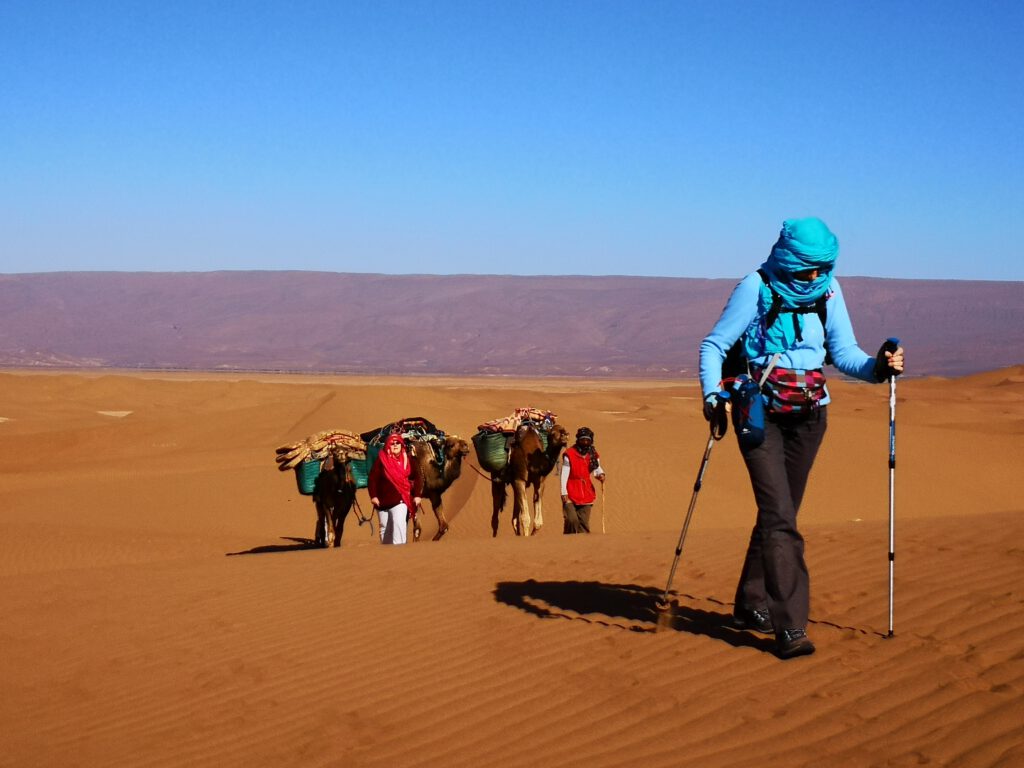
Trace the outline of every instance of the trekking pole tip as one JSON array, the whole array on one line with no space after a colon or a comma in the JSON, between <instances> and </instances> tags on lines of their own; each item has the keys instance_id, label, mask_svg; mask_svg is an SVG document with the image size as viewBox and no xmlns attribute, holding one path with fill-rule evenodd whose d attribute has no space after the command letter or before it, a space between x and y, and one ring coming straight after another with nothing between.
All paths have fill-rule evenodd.
<instances>
[{"instance_id":1,"label":"trekking pole tip","mask_svg":"<svg viewBox=\"0 0 1024 768\"><path fill-rule=\"evenodd\" d=\"M655 599L655 611L656 615L655 626L655 632L671 628L673 625L675 601L667 599L664 595Z\"/></svg>"}]
</instances>

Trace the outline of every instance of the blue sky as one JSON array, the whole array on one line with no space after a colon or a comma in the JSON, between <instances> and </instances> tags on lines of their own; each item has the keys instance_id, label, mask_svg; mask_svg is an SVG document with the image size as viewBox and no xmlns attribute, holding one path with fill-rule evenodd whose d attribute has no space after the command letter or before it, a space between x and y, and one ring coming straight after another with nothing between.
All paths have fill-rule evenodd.
<instances>
[{"instance_id":1,"label":"blue sky","mask_svg":"<svg viewBox=\"0 0 1024 768\"><path fill-rule=\"evenodd\" d=\"M747 273L764 259L784 218L818 214L841 239L839 274L942 279L1024 279L1020 245L1024 237L1024 4L1016 2L600 2L387 2L64 2L0 0L0 271L292 269L401 273L596 274L732 277Z\"/></svg>"}]
</instances>

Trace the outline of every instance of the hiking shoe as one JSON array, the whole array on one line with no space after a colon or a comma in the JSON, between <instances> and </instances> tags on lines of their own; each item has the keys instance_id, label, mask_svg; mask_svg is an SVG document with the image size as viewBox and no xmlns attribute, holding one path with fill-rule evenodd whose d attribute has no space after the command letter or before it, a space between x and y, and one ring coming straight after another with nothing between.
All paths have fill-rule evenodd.
<instances>
[{"instance_id":1,"label":"hiking shoe","mask_svg":"<svg viewBox=\"0 0 1024 768\"><path fill-rule=\"evenodd\" d=\"M747 629L762 633L770 634L774 632L769 612L767 609L759 609L737 608L732 619L733 626L738 629Z\"/></svg>"},{"instance_id":2,"label":"hiking shoe","mask_svg":"<svg viewBox=\"0 0 1024 768\"><path fill-rule=\"evenodd\" d=\"M776 640L776 652L779 658L786 659L800 656L813 654L816 648L808 637L804 629L789 629L778 632Z\"/></svg>"}]
</instances>

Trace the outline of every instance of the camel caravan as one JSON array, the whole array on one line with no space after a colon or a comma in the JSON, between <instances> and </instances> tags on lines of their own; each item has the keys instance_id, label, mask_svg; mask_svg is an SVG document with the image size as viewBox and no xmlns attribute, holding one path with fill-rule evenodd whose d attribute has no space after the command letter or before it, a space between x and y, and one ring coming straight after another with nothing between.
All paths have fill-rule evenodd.
<instances>
[{"instance_id":1,"label":"camel caravan","mask_svg":"<svg viewBox=\"0 0 1024 768\"><path fill-rule=\"evenodd\" d=\"M299 493L311 497L317 514L313 542L320 547L340 546L345 520L354 508L360 525L373 523L372 517L364 515L356 497L357 490L367 488L373 467L390 436L399 435L412 465L420 498L428 499L437 522L436 542L448 532L449 524L444 513L442 496L461 475L463 459L470 453L470 443L456 435L448 434L423 417L405 418L360 434L345 430L329 430L316 433L299 442L277 448L275 459L280 471L294 470ZM546 477L553 471L569 441L567 430L556 422L556 416L548 410L518 407L511 415L481 424L471 441L479 464L490 478L493 504L492 535L497 536L500 516L506 504L509 485L513 491L512 529L516 535L531 536L543 526L542 494ZM421 539L420 508L409 509L413 542Z\"/></svg>"}]
</instances>

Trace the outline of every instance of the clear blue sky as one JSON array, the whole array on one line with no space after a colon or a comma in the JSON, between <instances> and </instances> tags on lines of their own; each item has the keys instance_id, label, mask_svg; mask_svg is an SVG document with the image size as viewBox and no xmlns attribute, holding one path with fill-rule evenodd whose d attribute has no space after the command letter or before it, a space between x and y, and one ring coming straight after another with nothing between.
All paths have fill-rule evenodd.
<instances>
[{"instance_id":1,"label":"clear blue sky","mask_svg":"<svg viewBox=\"0 0 1024 768\"><path fill-rule=\"evenodd\" d=\"M596 274L732 277L751 271L766 255L784 218L818 214L841 239L839 274L921 278L1024 279L1024 4L1017 1L671 2L538 1L198 2L0 0L0 271L286 269L407 273Z\"/></svg>"}]
</instances>

